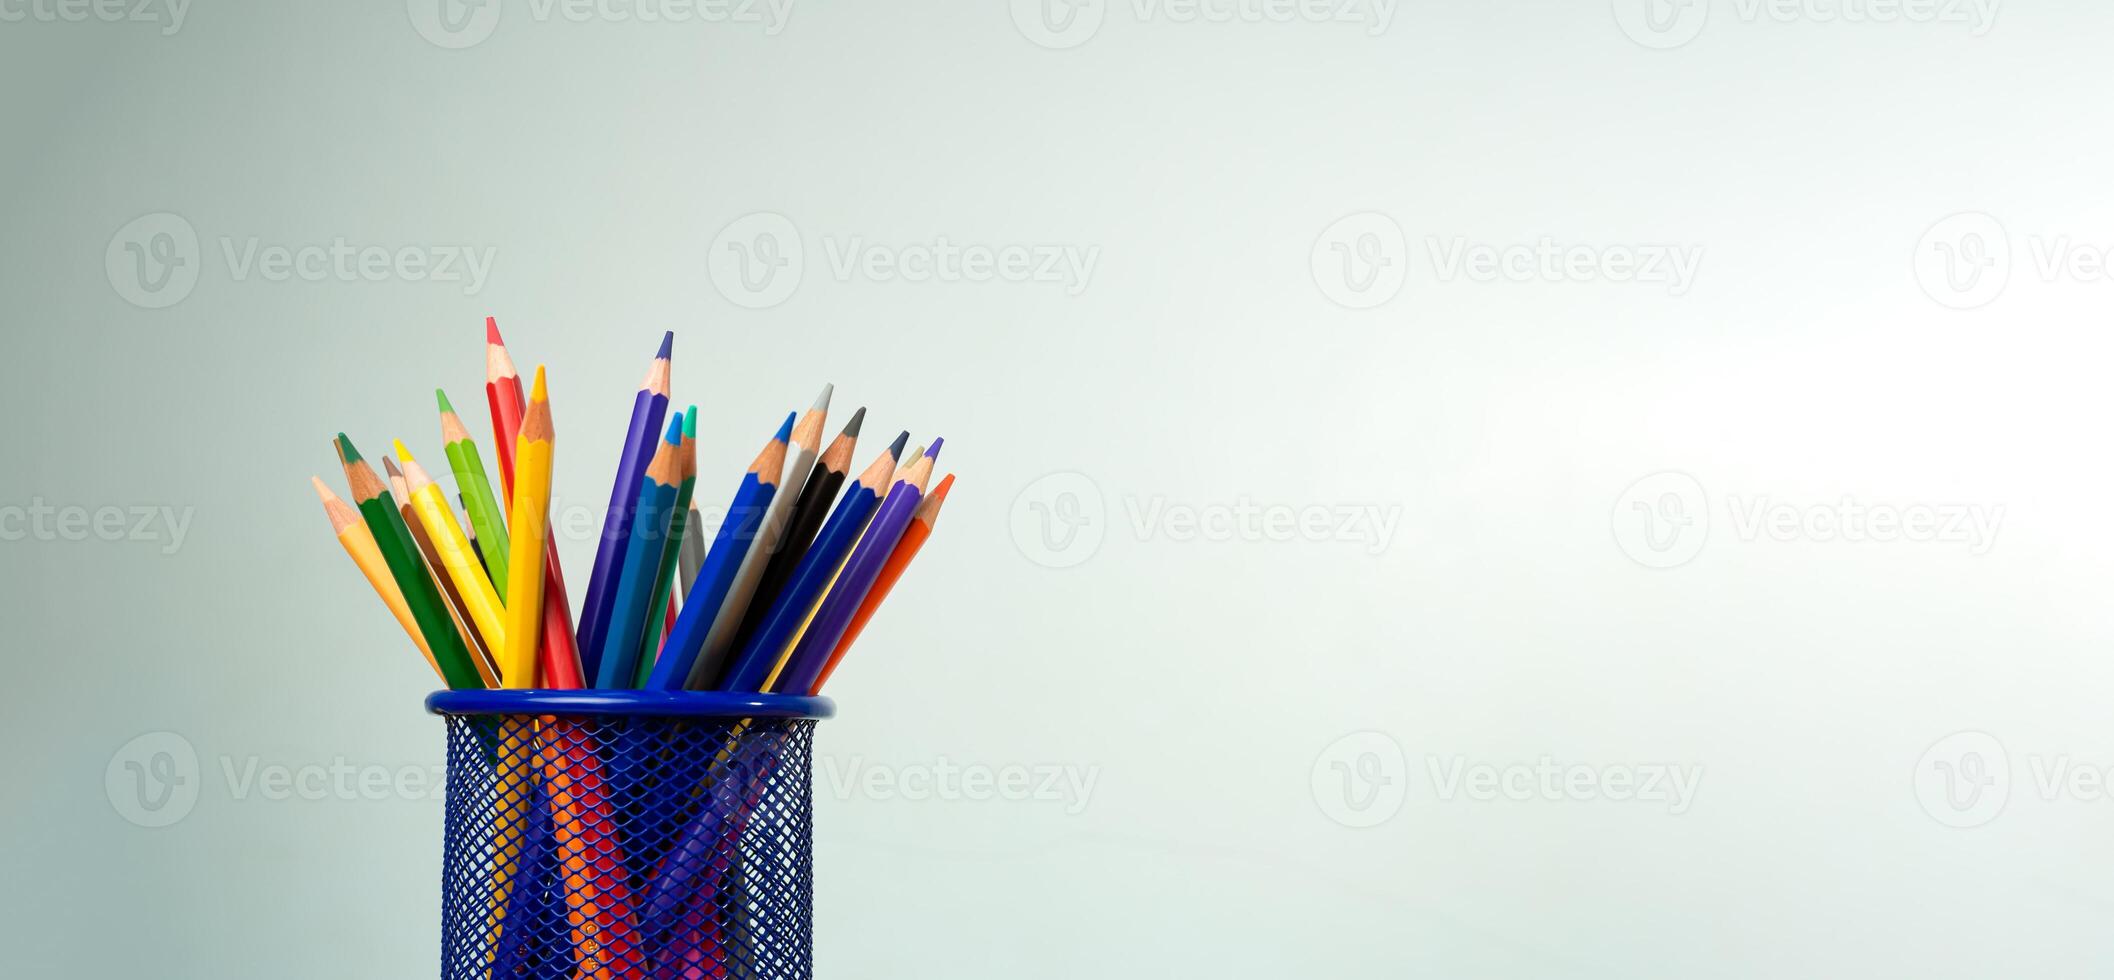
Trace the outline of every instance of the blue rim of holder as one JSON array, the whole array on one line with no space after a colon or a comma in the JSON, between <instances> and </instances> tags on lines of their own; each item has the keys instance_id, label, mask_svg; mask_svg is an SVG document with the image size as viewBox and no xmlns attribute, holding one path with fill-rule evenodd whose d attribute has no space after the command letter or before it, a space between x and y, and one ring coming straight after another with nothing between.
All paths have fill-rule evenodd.
<instances>
[{"instance_id":1,"label":"blue rim of holder","mask_svg":"<svg viewBox=\"0 0 2114 980\"><path fill-rule=\"evenodd\" d=\"M609 717L652 716L656 717L826 719L835 716L835 703L827 697L727 692L673 692L607 689L557 690L449 690L433 692L424 701L427 712L440 715L543 715Z\"/></svg>"}]
</instances>

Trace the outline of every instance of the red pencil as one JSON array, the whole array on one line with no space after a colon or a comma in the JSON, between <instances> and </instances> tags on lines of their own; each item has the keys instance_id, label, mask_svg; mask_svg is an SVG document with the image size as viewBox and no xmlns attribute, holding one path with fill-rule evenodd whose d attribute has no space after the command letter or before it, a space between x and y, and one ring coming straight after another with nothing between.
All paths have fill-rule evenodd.
<instances>
[{"instance_id":1,"label":"red pencil","mask_svg":"<svg viewBox=\"0 0 2114 980\"><path fill-rule=\"evenodd\" d=\"M585 687L576 645L568 598L554 535L546 536L544 623L539 648L540 686L556 689L577 689ZM510 508L513 494L514 463L513 448L527 403L517 371L496 325L496 318L487 317L487 390L504 493Z\"/></svg>"}]
</instances>

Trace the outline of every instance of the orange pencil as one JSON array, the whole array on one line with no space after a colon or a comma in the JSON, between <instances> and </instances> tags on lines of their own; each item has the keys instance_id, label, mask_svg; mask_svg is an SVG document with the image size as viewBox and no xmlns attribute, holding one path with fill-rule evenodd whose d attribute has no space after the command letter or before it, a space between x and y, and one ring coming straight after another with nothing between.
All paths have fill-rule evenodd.
<instances>
[{"instance_id":1,"label":"orange pencil","mask_svg":"<svg viewBox=\"0 0 2114 980\"><path fill-rule=\"evenodd\" d=\"M890 551L888 558L817 678L808 694L818 694L874 614L933 531L937 518L954 481L954 476L949 473L919 505L896 547Z\"/></svg>"}]
</instances>

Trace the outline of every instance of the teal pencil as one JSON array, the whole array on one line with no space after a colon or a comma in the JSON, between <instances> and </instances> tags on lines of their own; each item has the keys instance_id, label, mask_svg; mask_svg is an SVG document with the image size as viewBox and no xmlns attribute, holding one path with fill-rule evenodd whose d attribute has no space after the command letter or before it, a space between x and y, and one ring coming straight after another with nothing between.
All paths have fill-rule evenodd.
<instances>
[{"instance_id":1,"label":"teal pencil","mask_svg":"<svg viewBox=\"0 0 2114 980\"><path fill-rule=\"evenodd\" d=\"M650 599L656 587L656 572L668 538L674 502L681 481L680 448L682 437L682 418L674 419L648 466L637 495L637 505L624 550L598 670L597 687L627 689L634 686Z\"/></svg>"},{"instance_id":2,"label":"teal pencil","mask_svg":"<svg viewBox=\"0 0 2114 980\"><path fill-rule=\"evenodd\" d=\"M694 586L685 597L678 619L670 630L645 688L658 691L683 691L691 678L709 674L718 668L701 657L707 636L721 612L739 566L756 542L757 531L776 492L794 416L790 414L745 473L710 548Z\"/></svg>"},{"instance_id":3,"label":"teal pencil","mask_svg":"<svg viewBox=\"0 0 2114 980\"><path fill-rule=\"evenodd\" d=\"M682 441L679 449L680 481L678 493L674 501L669 533L663 545L655 590L648 604L644 638L640 648L635 686L644 689L656 658L663 629L669 618L663 611L668 610L680 554L692 515L691 509L696 473L695 451L697 408L692 404L681 417Z\"/></svg>"}]
</instances>

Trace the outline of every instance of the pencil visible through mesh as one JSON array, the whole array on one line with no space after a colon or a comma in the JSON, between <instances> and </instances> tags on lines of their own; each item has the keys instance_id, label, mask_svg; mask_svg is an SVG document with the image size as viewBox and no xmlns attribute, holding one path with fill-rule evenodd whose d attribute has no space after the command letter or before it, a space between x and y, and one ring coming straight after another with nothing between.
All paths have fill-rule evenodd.
<instances>
[{"instance_id":1,"label":"pencil visible through mesh","mask_svg":"<svg viewBox=\"0 0 2114 980\"><path fill-rule=\"evenodd\" d=\"M450 715L448 725L448 783L443 881L442 980L486 980L491 977L684 980L803 980L812 976L811 721Z\"/></svg>"}]
</instances>

